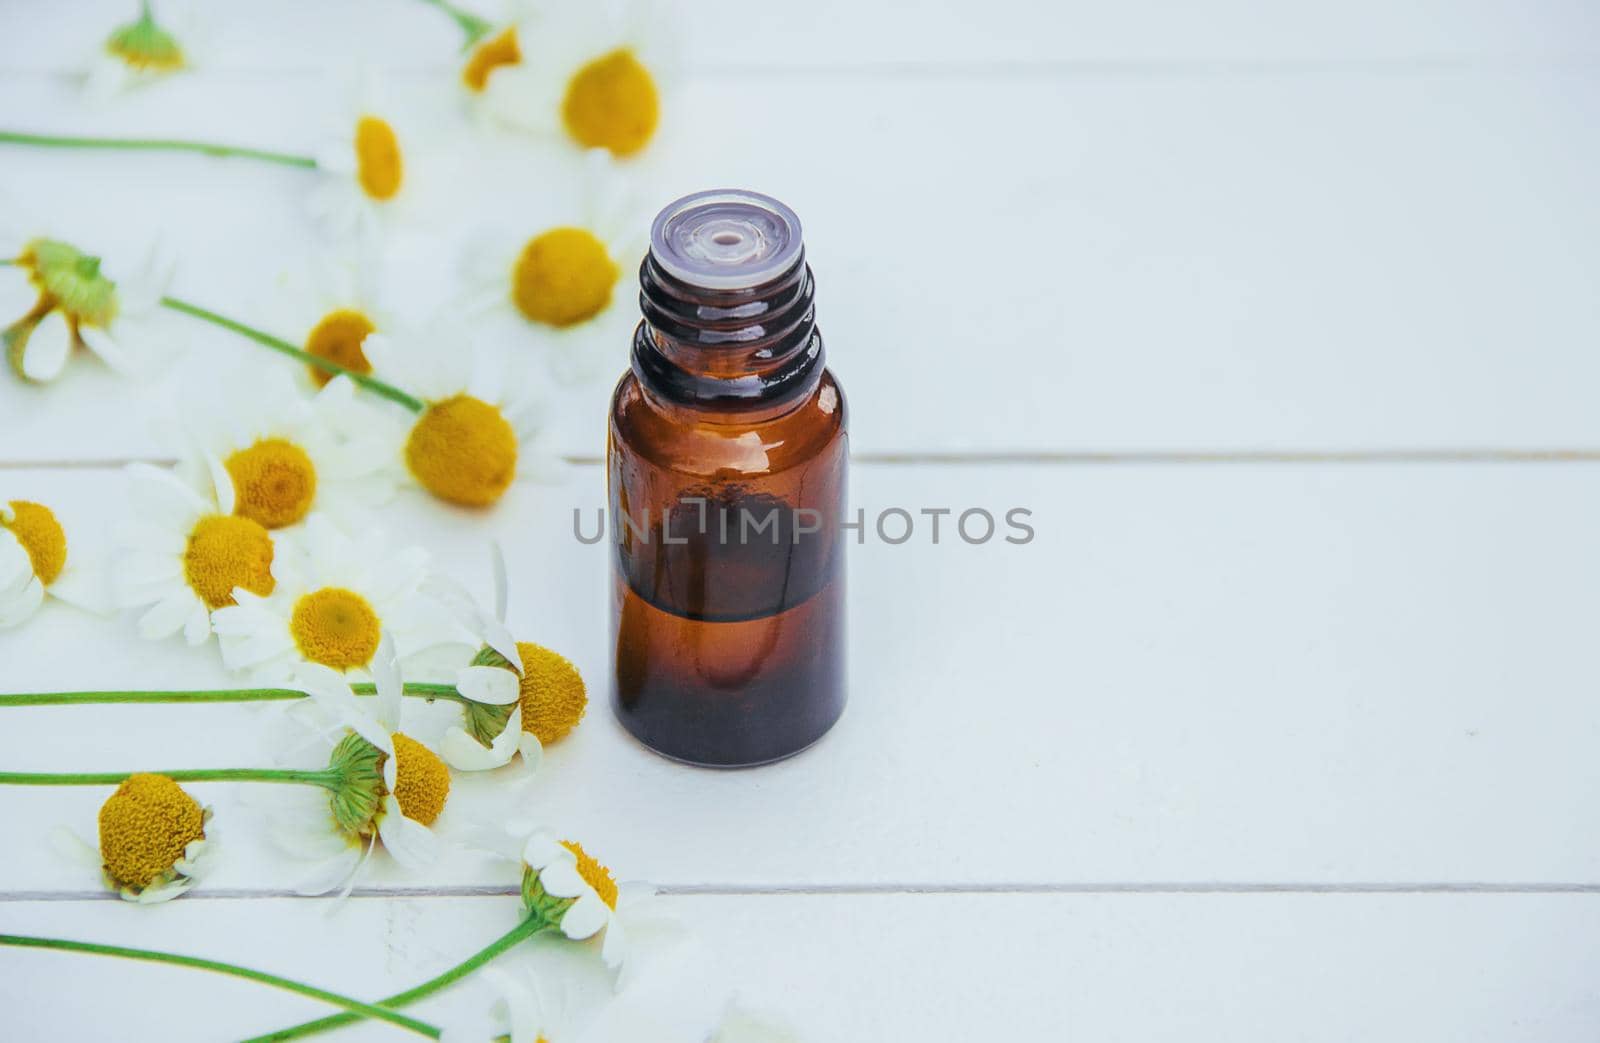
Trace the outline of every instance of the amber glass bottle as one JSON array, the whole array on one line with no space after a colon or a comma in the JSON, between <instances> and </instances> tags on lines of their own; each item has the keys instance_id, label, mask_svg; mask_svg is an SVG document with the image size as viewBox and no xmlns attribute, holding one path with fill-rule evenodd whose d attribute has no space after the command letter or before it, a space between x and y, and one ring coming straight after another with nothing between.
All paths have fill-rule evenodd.
<instances>
[{"instance_id":1,"label":"amber glass bottle","mask_svg":"<svg viewBox=\"0 0 1600 1043\"><path fill-rule=\"evenodd\" d=\"M612 702L619 720L644 744L669 757L699 765L748 766L782 759L811 745L837 721L845 702L845 561L841 533L848 467L843 391L824 366L823 343L814 321L814 279L804 257L799 220L789 208L769 197L745 191L711 191L680 199L658 214L640 274L643 318L632 339L631 369L620 381L611 403L607 461L614 558Z\"/></svg>"}]
</instances>

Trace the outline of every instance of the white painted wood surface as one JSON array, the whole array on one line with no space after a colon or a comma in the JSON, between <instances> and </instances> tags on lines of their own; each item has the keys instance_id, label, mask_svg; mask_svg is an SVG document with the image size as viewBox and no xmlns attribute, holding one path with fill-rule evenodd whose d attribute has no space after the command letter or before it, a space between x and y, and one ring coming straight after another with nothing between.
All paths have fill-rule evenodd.
<instances>
[{"instance_id":1,"label":"white painted wood surface","mask_svg":"<svg viewBox=\"0 0 1600 1043\"><path fill-rule=\"evenodd\" d=\"M629 741L605 709L604 551L573 542L570 511L603 502L601 468L587 462L479 517L403 497L385 524L430 547L444 569L483 589L487 539L508 545L515 630L570 654L592 684L594 709L528 792L527 813L584 842L698 929L707 990L726 985L816 1042L928 1039L1591 1041L1600 1022L1594 892L1600 886L1593 625L1600 614L1599 365L1599 51L1595 10L1584 3L1006 4L696 4L683 10L684 70L663 147L641 165L642 210L709 181L752 184L788 199L807 220L825 333L854 410L856 506L1031 508L1039 538L1027 546L870 542L852 554L852 706L835 733L804 757L756 773L704 773L661 762ZM216 137L290 149L311 148L357 65L376 65L419 153L417 178L436 218L396 245L390 283L404 296L439 301L472 229L497 220L535 224L559 207L560 161L461 128L449 82L454 30L419 3L207 5L199 14L212 59L201 73L103 109L84 105L66 75L123 5L10 0L0 11L0 127ZM102 790L7 791L0 928L212 954L370 997L429 975L503 930L511 904L507 871L461 854L419 880L377 860L363 894L340 908L284 896L295 872L257 833L272 794L196 785L217 811L225 868L202 892L159 910L124 908L48 845L57 824L89 833ZM303 216L306 174L186 157L94 157L0 151L0 229L59 233L113 253L159 233L182 258L178 293L272 327L318 239ZM181 373L133 386L85 364L43 393L0 381L0 495L49 501L92 553L121 502L119 463L173 455L154 421L188 382L278 365L227 334L203 334ZM179 971L0 949L0 1038L230 1039L314 1012L300 1001ZM11 710L0 723L0 764L11 770L261 764L281 723L270 709L228 707ZM211 652L138 642L129 624L54 607L0 640L1 689L214 685L226 680ZM557 449L593 461L609 381L551 391ZM499 806L494 781L459 779L446 830ZM422 1008L443 1021L481 1016L488 994L474 984ZM489 329L512 352L542 350L519 330ZM21 298L0 270L0 317Z\"/></svg>"},{"instance_id":2,"label":"white painted wood surface","mask_svg":"<svg viewBox=\"0 0 1600 1043\"><path fill-rule=\"evenodd\" d=\"M754 982L745 1002L774 1017L809 1027L806 1039L1056 1039L1082 1036L1121 1043L1232 1043L1242 1038L1337 1043L1352 1039L1445 1039L1476 1043L1544 1043L1592 1036L1596 999L1591 969L1600 955L1597 903L1593 895L873 895L672 896L661 902L695 926L714 955L695 970L704 981L728 973ZM516 906L510 897L353 900L331 917L324 902L281 899L187 900L159 913L112 903L19 902L7 905L7 923L22 931L57 931L244 960L268 970L338 980L375 997L443 968L504 929ZM220 980L203 1002L193 995L193 972L58 954L27 954L37 980L70 981L98 1003L27 1003L13 1009L19 1039L94 1039L113 1016L131 1039L212 1040L262 1032L319 1014L310 1002ZM492 993L469 983L449 1002L431 1001L416 1008L425 1018L488 1005ZM328 1038L370 1040L405 1038L370 1029ZM115 1000L133 996L173 998L172 1009ZM567 966L555 946L542 946L539 966ZM211 1032L180 1022L204 1010ZM643 1032L619 1040L660 1038Z\"/></svg>"}]
</instances>

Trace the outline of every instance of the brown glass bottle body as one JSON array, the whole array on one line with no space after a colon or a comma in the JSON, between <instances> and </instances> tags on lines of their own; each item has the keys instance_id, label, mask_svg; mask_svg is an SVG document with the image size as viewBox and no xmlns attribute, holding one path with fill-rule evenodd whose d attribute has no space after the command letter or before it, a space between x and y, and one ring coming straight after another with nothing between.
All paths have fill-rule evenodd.
<instances>
[{"instance_id":1,"label":"brown glass bottle body","mask_svg":"<svg viewBox=\"0 0 1600 1043\"><path fill-rule=\"evenodd\" d=\"M612 637L615 657L611 697L616 716L639 741L668 757L705 766L748 766L782 759L811 745L836 722L845 704L845 560L841 529L847 484L846 406L840 386L823 365L822 339L814 325L812 277L802 257L792 270L761 286L710 291L675 279L648 259L641 270L643 321L634 334L632 369L621 379L611 402L607 460L613 551Z\"/></svg>"}]
</instances>

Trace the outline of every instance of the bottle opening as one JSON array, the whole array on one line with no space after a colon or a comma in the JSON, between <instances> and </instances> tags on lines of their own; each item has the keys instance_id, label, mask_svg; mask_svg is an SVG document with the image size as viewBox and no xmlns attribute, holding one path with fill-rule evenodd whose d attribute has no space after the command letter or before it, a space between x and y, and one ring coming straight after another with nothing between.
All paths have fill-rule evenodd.
<instances>
[{"instance_id":1,"label":"bottle opening","mask_svg":"<svg viewBox=\"0 0 1600 1043\"><path fill-rule=\"evenodd\" d=\"M776 279L795 265L802 251L802 234L798 216L782 202L760 193L737 189L703 191L686 196L664 207L652 224L651 255L667 273L692 285L717 290L753 288Z\"/></svg>"}]
</instances>

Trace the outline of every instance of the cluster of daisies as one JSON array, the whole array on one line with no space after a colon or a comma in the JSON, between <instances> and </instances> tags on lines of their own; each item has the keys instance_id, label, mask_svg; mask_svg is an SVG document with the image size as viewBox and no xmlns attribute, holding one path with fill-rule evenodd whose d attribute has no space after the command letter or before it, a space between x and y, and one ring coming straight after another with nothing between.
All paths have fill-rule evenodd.
<instances>
[{"instance_id":1,"label":"cluster of daisies","mask_svg":"<svg viewBox=\"0 0 1600 1043\"><path fill-rule=\"evenodd\" d=\"M380 87L369 74L349 107L329 117L322 138L297 154L230 142L80 136L27 129L0 129L0 145L187 152L305 168L314 178L308 206L342 250L360 260L343 266L355 277L320 279L314 315L303 308L282 331L249 331L213 312L177 309L165 294L173 275L170 264L101 265L101 252L22 229L0 229L0 262L20 267L35 291L34 304L1 318L8 361L16 375L34 384L56 380L78 347L120 370L142 368L171 354L172 322L174 309L192 320L209 318L246 335L262 333L323 360L321 377L343 372L403 390L391 398L420 406L463 392L461 328L493 313L519 324L544 351L554 375L568 383L609 374L632 319L616 305L618 284L644 252L644 216L634 205L629 166L656 137L672 63L671 34L658 8L644 0L576 4L528 0L497 24L438 1L466 36L455 85L471 123L488 123L582 160L570 166L575 184L544 193L554 200L528 228L501 221L462 247L457 291L439 313L449 319L400 326L371 277L392 231L418 231L412 173L420 158L407 145ZM145 5L138 18L109 35L88 78L91 84L138 88L186 72L193 56ZM383 374L377 338L424 342L420 371ZM453 330L441 343L438 325Z\"/></svg>"},{"instance_id":2,"label":"cluster of daisies","mask_svg":"<svg viewBox=\"0 0 1600 1043\"><path fill-rule=\"evenodd\" d=\"M458 323L407 322L384 305L372 248L405 215L415 159L377 92L369 88L320 144L299 155L236 143L94 138L0 129L0 146L152 148L304 168L316 177L309 209L361 261L320 265L311 292L270 331L171 294L175 268L158 253L129 266L36 230L0 230L0 277L25 286L30 303L0 318L8 366L27 385L52 383L76 355L92 355L117 372L149 372L201 332L242 339L285 356L282 371L235 394L191 387L175 431L176 468L132 464L113 559L92 568L48 504L0 500L0 628L24 623L47 598L129 615L143 637L213 646L243 685L232 701L289 700L320 750L319 766L197 770L123 775L99 813L98 844L71 841L123 898L151 904L185 893L215 859L211 814L182 784L213 781L295 783L272 828L282 847L311 861L301 892L349 891L372 852L380 848L405 867L423 867L439 855L436 826L451 794L452 773L537 765L544 746L568 735L587 709L586 685L572 663L546 647L515 639L506 624L504 565L498 561L492 610L435 567L424 548L390 545L370 520L405 485L461 508L489 509L518 481L541 474L538 414L507 358L461 340ZM602 375L609 360L591 344L616 338L617 286L644 245L623 170L657 135L669 58L664 27L647 6L521 2L498 24L441 0L430 0L465 36L456 83L471 116L581 154L582 203L557 224L495 234L468 254L450 316L499 314L539 333L561 379ZM497 945L544 933L595 942L606 968L621 968L630 892L578 844L523 826L481 846L506 856L520 872L520 922ZM146 3L105 39L88 82L102 96L193 70L196 54ZM557 1031L536 979L489 971L509 1037L531 1043ZM406 732L407 705L453 703L461 714L433 748ZM734 1017L705 1022L695 1038L766 1039ZM0 774L0 783L106 783L102 776ZM275 1035L290 1039L355 1019L347 1013ZM458 967L408 993L418 998L459 978Z\"/></svg>"},{"instance_id":3,"label":"cluster of daisies","mask_svg":"<svg viewBox=\"0 0 1600 1043\"><path fill-rule=\"evenodd\" d=\"M319 421L315 401L350 388L340 377L307 403L286 387L260 397L261 413L196 424L193 449L174 470L139 463L128 466L129 508L115 530L117 546L99 601L53 509L37 502L13 501L0 508L0 622L19 623L48 593L86 605L131 611L141 636L159 641L181 634L191 646L216 642L223 664L251 686L281 686L302 692L323 711L321 719L349 734L330 752L329 779L314 780L337 828L321 835L328 862L315 892L348 884L374 836L401 862L417 866L431 860L432 846L425 834L441 812L449 789L449 768L470 772L501 767L519 756L528 767L537 764L544 744L562 739L580 720L588 703L584 681L569 660L538 644L516 641L505 623L505 569L496 554L496 608L487 611L458 582L436 571L423 547L393 547L360 513L392 492L349 433ZM460 704L461 718L441 740L439 755L401 733L401 706L405 695ZM131 877L114 871L115 854L104 851L109 882L127 896L149 901L180 893L193 876L176 863ZM168 846L188 859L191 836ZM323 828L328 818L310 811L302 821Z\"/></svg>"}]
</instances>

